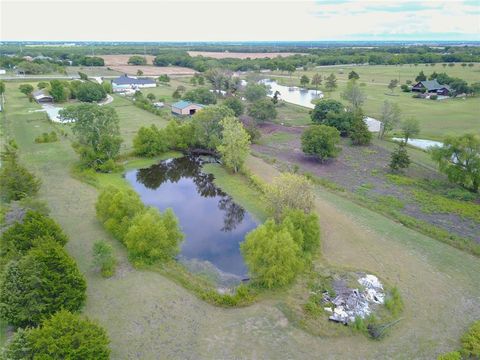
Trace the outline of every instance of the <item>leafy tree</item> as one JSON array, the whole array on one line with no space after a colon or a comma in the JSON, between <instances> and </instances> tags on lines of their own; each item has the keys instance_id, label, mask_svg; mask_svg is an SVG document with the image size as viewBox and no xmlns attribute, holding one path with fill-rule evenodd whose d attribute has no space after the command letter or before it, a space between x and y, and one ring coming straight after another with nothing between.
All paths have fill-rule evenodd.
<instances>
[{"instance_id":1,"label":"leafy tree","mask_svg":"<svg viewBox=\"0 0 480 360\"><path fill-rule=\"evenodd\" d=\"M227 168L237 172L241 169L249 153L250 141L250 137L240 122L235 117L227 117L220 121L223 128L221 144L218 146L218 150L221 155L223 163Z\"/></svg>"},{"instance_id":2,"label":"leafy tree","mask_svg":"<svg viewBox=\"0 0 480 360\"><path fill-rule=\"evenodd\" d=\"M30 210L23 216L22 221L18 221L6 229L1 236L0 241L1 247L0 254L3 259L11 259L25 255L33 246L40 246L45 239L53 240L61 246L64 246L67 242L67 237L64 233L59 225L52 219L36 211Z\"/></svg>"},{"instance_id":3,"label":"leafy tree","mask_svg":"<svg viewBox=\"0 0 480 360\"><path fill-rule=\"evenodd\" d=\"M184 237L179 226L178 221L171 209L167 209L162 215L156 208L150 208L135 217L132 222L125 237L125 242L131 259L138 263L144 263L151 264L158 261L166 261L171 259L179 253L179 246Z\"/></svg>"},{"instance_id":4,"label":"leafy tree","mask_svg":"<svg viewBox=\"0 0 480 360\"><path fill-rule=\"evenodd\" d=\"M397 126L400 121L400 109L397 104L392 103L387 100L385 100L382 106L381 110L381 114L379 120L382 122L378 137L383 140L384 135L390 131Z\"/></svg>"},{"instance_id":5,"label":"leafy tree","mask_svg":"<svg viewBox=\"0 0 480 360\"><path fill-rule=\"evenodd\" d=\"M366 99L366 96L364 92L354 81L350 81L347 86L345 90L341 95L342 98L350 102L352 110L358 110L364 103Z\"/></svg>"},{"instance_id":6,"label":"leafy tree","mask_svg":"<svg viewBox=\"0 0 480 360\"><path fill-rule=\"evenodd\" d=\"M29 196L34 196L40 188L41 183L39 179L26 168L19 164L18 161L17 148L15 143L10 142L9 144L5 145L4 149L0 155L0 158L2 163L0 169L0 198L7 202L19 200Z\"/></svg>"},{"instance_id":7,"label":"leafy tree","mask_svg":"<svg viewBox=\"0 0 480 360\"><path fill-rule=\"evenodd\" d=\"M307 214L301 210L297 209L287 209L282 215L282 224L287 227L293 238L305 254L312 254L318 249L320 242L320 232L319 219L317 214L313 212Z\"/></svg>"},{"instance_id":8,"label":"leafy tree","mask_svg":"<svg viewBox=\"0 0 480 360\"><path fill-rule=\"evenodd\" d=\"M255 102L264 98L267 96L267 88L265 85L261 84L252 83L248 83L245 89L245 95L246 99L250 102Z\"/></svg>"},{"instance_id":9,"label":"leafy tree","mask_svg":"<svg viewBox=\"0 0 480 360\"><path fill-rule=\"evenodd\" d=\"M172 98L177 100L181 98L182 95L181 94L177 88L172 94Z\"/></svg>"},{"instance_id":10,"label":"leafy tree","mask_svg":"<svg viewBox=\"0 0 480 360\"><path fill-rule=\"evenodd\" d=\"M167 83L170 82L170 78L167 74L163 74L158 77L158 81L163 83Z\"/></svg>"},{"instance_id":11,"label":"leafy tree","mask_svg":"<svg viewBox=\"0 0 480 360\"><path fill-rule=\"evenodd\" d=\"M136 192L130 189L122 190L113 186L109 186L102 190L98 198L96 205L96 213L98 218L105 228L115 236L118 239L122 242L131 224L134 217L139 213L143 211L144 206L140 198Z\"/></svg>"},{"instance_id":12,"label":"leafy tree","mask_svg":"<svg viewBox=\"0 0 480 360\"><path fill-rule=\"evenodd\" d=\"M20 92L21 92L27 96L30 96L34 89L32 85L28 84L21 84L19 87Z\"/></svg>"},{"instance_id":13,"label":"leafy tree","mask_svg":"<svg viewBox=\"0 0 480 360\"><path fill-rule=\"evenodd\" d=\"M462 346L462 354L467 357L474 359L480 357L480 320L476 320L471 326L466 333L462 336L461 340Z\"/></svg>"},{"instance_id":14,"label":"leafy tree","mask_svg":"<svg viewBox=\"0 0 480 360\"><path fill-rule=\"evenodd\" d=\"M153 93L148 93L146 97L148 97L146 98L152 102L154 101L156 97L155 96Z\"/></svg>"},{"instance_id":15,"label":"leafy tree","mask_svg":"<svg viewBox=\"0 0 480 360\"><path fill-rule=\"evenodd\" d=\"M410 163L410 159L406 148L405 143L401 142L397 147L392 153L391 156L391 161L389 165L390 169L393 171L400 171L404 169L409 167Z\"/></svg>"},{"instance_id":16,"label":"leafy tree","mask_svg":"<svg viewBox=\"0 0 480 360\"><path fill-rule=\"evenodd\" d=\"M325 125L313 125L304 131L301 138L302 144L302 151L306 154L315 156L321 160L325 160L336 156L340 150L337 146L340 141L340 132L333 127Z\"/></svg>"},{"instance_id":17,"label":"leafy tree","mask_svg":"<svg viewBox=\"0 0 480 360\"><path fill-rule=\"evenodd\" d=\"M222 136L222 130L221 120L227 117L234 117L234 111L224 105L216 105L214 106L209 106L198 112L192 117L192 122L194 133L195 143L200 146L208 149L215 150L220 145Z\"/></svg>"},{"instance_id":18,"label":"leafy tree","mask_svg":"<svg viewBox=\"0 0 480 360\"><path fill-rule=\"evenodd\" d=\"M392 79L388 85L389 86L387 86L389 90L393 93L393 92L398 85L398 79Z\"/></svg>"},{"instance_id":19,"label":"leafy tree","mask_svg":"<svg viewBox=\"0 0 480 360\"><path fill-rule=\"evenodd\" d=\"M111 82L105 81L102 84L102 86L107 94L112 94L113 92L113 88Z\"/></svg>"},{"instance_id":20,"label":"leafy tree","mask_svg":"<svg viewBox=\"0 0 480 360\"><path fill-rule=\"evenodd\" d=\"M226 99L223 103L223 105L228 107L234 111L235 116L239 116L243 114L244 112L244 105L240 99L236 97L232 96Z\"/></svg>"},{"instance_id":21,"label":"leafy tree","mask_svg":"<svg viewBox=\"0 0 480 360\"><path fill-rule=\"evenodd\" d=\"M300 80L300 84L303 86L305 86L309 84L310 83L310 79L306 75L302 75L301 79Z\"/></svg>"},{"instance_id":22,"label":"leafy tree","mask_svg":"<svg viewBox=\"0 0 480 360\"><path fill-rule=\"evenodd\" d=\"M334 91L337 87L337 81L336 76L332 73L327 77L324 79L326 80L325 87L328 92L330 92Z\"/></svg>"},{"instance_id":23,"label":"leafy tree","mask_svg":"<svg viewBox=\"0 0 480 360\"><path fill-rule=\"evenodd\" d=\"M167 141L169 149L176 150L186 150L194 143L195 139L195 130L193 124L190 122L185 122L181 123L180 121L170 120L166 127L161 130L165 135L164 136Z\"/></svg>"},{"instance_id":24,"label":"leafy tree","mask_svg":"<svg viewBox=\"0 0 480 360\"><path fill-rule=\"evenodd\" d=\"M343 111L339 113L329 112L326 117L320 124L330 126L335 128L339 131L341 136L344 137L349 135L351 131L352 125L356 117L357 112L349 111Z\"/></svg>"},{"instance_id":25,"label":"leafy tree","mask_svg":"<svg viewBox=\"0 0 480 360\"><path fill-rule=\"evenodd\" d=\"M266 206L270 214L277 220L281 219L283 213L288 209L299 209L308 214L313 209L314 201L313 187L311 183L308 179L301 175L289 173L283 173L274 179L271 184L266 185L264 194Z\"/></svg>"},{"instance_id":26,"label":"leafy tree","mask_svg":"<svg viewBox=\"0 0 480 360\"><path fill-rule=\"evenodd\" d=\"M282 94L277 90L276 90L272 98L272 102L276 105L278 103L279 97Z\"/></svg>"},{"instance_id":27,"label":"leafy tree","mask_svg":"<svg viewBox=\"0 0 480 360\"><path fill-rule=\"evenodd\" d=\"M73 311L78 311L86 300L86 282L83 276L79 271L74 260L70 258L63 248L53 241L45 241L41 247L34 247L23 257L17 261L11 261L7 266L0 282L0 317L10 324L17 326L37 325L46 317L62 309Z\"/></svg>"},{"instance_id":28,"label":"leafy tree","mask_svg":"<svg viewBox=\"0 0 480 360\"><path fill-rule=\"evenodd\" d=\"M408 140L413 137L418 135L420 132L420 125L418 120L413 118L409 118L402 122L401 127L401 128L403 132L404 138L405 143L408 143Z\"/></svg>"},{"instance_id":29,"label":"leafy tree","mask_svg":"<svg viewBox=\"0 0 480 360\"><path fill-rule=\"evenodd\" d=\"M287 228L277 226L273 220L269 220L263 224L259 226L248 234L240 247L252 277L255 282L266 288L278 288L287 285L293 281L298 272L302 270L303 264L300 247L293 239Z\"/></svg>"},{"instance_id":30,"label":"leafy tree","mask_svg":"<svg viewBox=\"0 0 480 360\"><path fill-rule=\"evenodd\" d=\"M138 69L136 75L138 76L142 76L143 75L143 71L140 69Z\"/></svg>"},{"instance_id":31,"label":"leafy tree","mask_svg":"<svg viewBox=\"0 0 480 360\"><path fill-rule=\"evenodd\" d=\"M449 85L456 95L457 94L466 93L470 93L471 91L470 87L468 86L467 82L461 79L454 79Z\"/></svg>"},{"instance_id":32,"label":"leafy tree","mask_svg":"<svg viewBox=\"0 0 480 360\"><path fill-rule=\"evenodd\" d=\"M78 72L78 74L81 80L87 81L88 79L88 75L82 72Z\"/></svg>"},{"instance_id":33,"label":"leafy tree","mask_svg":"<svg viewBox=\"0 0 480 360\"><path fill-rule=\"evenodd\" d=\"M63 102L67 100L67 93L63 83L59 80L51 80L50 83L50 90L49 92L55 102Z\"/></svg>"},{"instance_id":34,"label":"leafy tree","mask_svg":"<svg viewBox=\"0 0 480 360\"><path fill-rule=\"evenodd\" d=\"M74 123L72 129L76 137L77 144L75 149L79 153L83 163L87 166L98 170L102 170L102 165L108 161L114 159L119 153L122 140L120 136L119 123L119 118L114 108L108 107L102 107L95 104L83 104L76 106L69 106L59 112L62 119L73 119Z\"/></svg>"},{"instance_id":35,"label":"leafy tree","mask_svg":"<svg viewBox=\"0 0 480 360\"><path fill-rule=\"evenodd\" d=\"M427 80L427 78L424 73L423 70L422 70L415 79L416 82L425 81Z\"/></svg>"},{"instance_id":36,"label":"leafy tree","mask_svg":"<svg viewBox=\"0 0 480 360\"><path fill-rule=\"evenodd\" d=\"M189 91L184 94L183 99L189 101L198 103L206 105L215 104L216 104L217 100L215 94L209 91L209 89L205 88L198 88Z\"/></svg>"},{"instance_id":37,"label":"leafy tree","mask_svg":"<svg viewBox=\"0 0 480 360\"><path fill-rule=\"evenodd\" d=\"M98 268L99 268L103 277L110 277L114 275L116 266L116 260L113 253L113 247L105 241L100 240L95 242L93 246L93 265Z\"/></svg>"},{"instance_id":38,"label":"leafy tree","mask_svg":"<svg viewBox=\"0 0 480 360\"><path fill-rule=\"evenodd\" d=\"M248 115L255 119L256 123L263 123L267 121L275 119L277 115L277 112L273 103L265 98L256 101L249 106L248 111Z\"/></svg>"},{"instance_id":39,"label":"leafy tree","mask_svg":"<svg viewBox=\"0 0 480 360\"><path fill-rule=\"evenodd\" d=\"M480 136L472 134L466 134L458 137L452 136L445 137L442 147L437 147L432 150L432 158L439 164L439 168L441 172L445 173L450 181L456 183L473 192L478 192L480 184Z\"/></svg>"},{"instance_id":40,"label":"leafy tree","mask_svg":"<svg viewBox=\"0 0 480 360\"><path fill-rule=\"evenodd\" d=\"M133 144L134 150L136 155L143 156L152 157L162 153L168 150L168 146L166 136L165 138L165 133L158 129L154 124L149 127L141 127L137 133L133 140Z\"/></svg>"},{"instance_id":41,"label":"leafy tree","mask_svg":"<svg viewBox=\"0 0 480 360\"><path fill-rule=\"evenodd\" d=\"M321 124L326 118L328 113L332 112L337 114L343 112L344 108L343 104L341 102L331 99L322 99L316 104L311 114L311 118L313 122Z\"/></svg>"},{"instance_id":42,"label":"leafy tree","mask_svg":"<svg viewBox=\"0 0 480 360\"><path fill-rule=\"evenodd\" d=\"M103 86L99 84L87 81L80 84L77 89L76 94L77 99L83 102L98 102L106 98L106 92Z\"/></svg>"},{"instance_id":43,"label":"leafy tree","mask_svg":"<svg viewBox=\"0 0 480 360\"><path fill-rule=\"evenodd\" d=\"M87 319L83 319L79 315L71 313L65 310L61 310L51 317L43 322L40 327L35 328L19 329L12 339L7 345L4 354L4 359L17 360L49 359L56 360L64 359L79 360L108 360L110 355L109 340L105 330L95 323Z\"/></svg>"},{"instance_id":44,"label":"leafy tree","mask_svg":"<svg viewBox=\"0 0 480 360\"><path fill-rule=\"evenodd\" d=\"M351 140L353 145L366 145L370 144L372 136L371 132L369 131L368 127L363 118L363 114L354 115L354 116L349 133Z\"/></svg>"},{"instance_id":45,"label":"leafy tree","mask_svg":"<svg viewBox=\"0 0 480 360\"><path fill-rule=\"evenodd\" d=\"M147 61L145 57L137 55L133 55L135 56L131 56L128 61L128 64L133 65L138 65L136 66L145 65L147 64Z\"/></svg>"},{"instance_id":46,"label":"leafy tree","mask_svg":"<svg viewBox=\"0 0 480 360\"><path fill-rule=\"evenodd\" d=\"M315 90L318 91L318 86L322 84L322 76L319 74L317 73L313 75L311 82L311 84L315 86Z\"/></svg>"},{"instance_id":47,"label":"leafy tree","mask_svg":"<svg viewBox=\"0 0 480 360\"><path fill-rule=\"evenodd\" d=\"M361 77L353 70L349 73L348 78L350 80L357 80Z\"/></svg>"}]
</instances>

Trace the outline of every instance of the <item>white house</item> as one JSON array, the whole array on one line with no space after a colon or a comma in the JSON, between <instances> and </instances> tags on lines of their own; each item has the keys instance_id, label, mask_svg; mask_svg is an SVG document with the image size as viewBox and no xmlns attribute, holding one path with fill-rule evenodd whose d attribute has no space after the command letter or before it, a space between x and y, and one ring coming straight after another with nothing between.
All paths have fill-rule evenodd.
<instances>
[{"instance_id":1,"label":"white house","mask_svg":"<svg viewBox=\"0 0 480 360\"><path fill-rule=\"evenodd\" d=\"M144 78L130 77L126 74L112 80L112 86L113 92L125 92L129 90L134 90L142 88L151 88L156 87L156 81L150 78Z\"/></svg>"}]
</instances>

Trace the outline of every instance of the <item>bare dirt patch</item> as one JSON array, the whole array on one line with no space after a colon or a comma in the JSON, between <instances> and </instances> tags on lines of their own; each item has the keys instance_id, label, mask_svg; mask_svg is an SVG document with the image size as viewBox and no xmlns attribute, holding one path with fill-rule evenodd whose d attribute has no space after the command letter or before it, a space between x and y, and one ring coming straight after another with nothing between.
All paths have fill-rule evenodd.
<instances>
[{"instance_id":1,"label":"bare dirt patch","mask_svg":"<svg viewBox=\"0 0 480 360\"><path fill-rule=\"evenodd\" d=\"M263 52L259 53L252 53L240 52L236 53L228 52L219 52L197 51L188 51L189 56L200 56L213 58L218 59L230 58L241 59L245 59L249 58L251 59L268 58L285 57L297 54L296 53L284 52L283 53L277 52L271 52L267 53Z\"/></svg>"},{"instance_id":2,"label":"bare dirt patch","mask_svg":"<svg viewBox=\"0 0 480 360\"><path fill-rule=\"evenodd\" d=\"M172 66L166 67L148 66L117 65L119 66L110 66L111 69L127 74L132 75L136 75L138 70L142 71L144 76L157 76L165 74L168 75L192 75L196 73L193 69L182 67Z\"/></svg>"},{"instance_id":3,"label":"bare dirt patch","mask_svg":"<svg viewBox=\"0 0 480 360\"><path fill-rule=\"evenodd\" d=\"M103 58L106 66L128 65L128 61L130 57L135 55L139 56L143 56L146 57L147 63L147 64L152 65L153 63L153 59L156 58L152 55L146 55L146 56L139 54L117 54L113 55L100 55L99 57Z\"/></svg>"}]
</instances>

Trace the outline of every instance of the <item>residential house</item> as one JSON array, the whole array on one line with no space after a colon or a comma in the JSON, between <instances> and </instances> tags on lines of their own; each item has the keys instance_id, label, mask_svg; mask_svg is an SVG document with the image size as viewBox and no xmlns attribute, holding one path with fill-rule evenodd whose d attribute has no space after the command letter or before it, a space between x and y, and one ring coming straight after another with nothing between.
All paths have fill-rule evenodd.
<instances>
[{"instance_id":1,"label":"residential house","mask_svg":"<svg viewBox=\"0 0 480 360\"><path fill-rule=\"evenodd\" d=\"M424 92L432 94L435 94L443 96L449 96L449 95L451 91L450 87L447 85L440 85L436 79L433 80L421 81L416 84L412 87L412 91L415 92L420 92L424 93Z\"/></svg>"},{"instance_id":2,"label":"residential house","mask_svg":"<svg viewBox=\"0 0 480 360\"><path fill-rule=\"evenodd\" d=\"M156 83L154 79L148 78L143 78L131 77L126 74L112 80L112 86L113 92L126 92L130 90L137 90L141 88L149 88L156 87Z\"/></svg>"},{"instance_id":3,"label":"residential house","mask_svg":"<svg viewBox=\"0 0 480 360\"><path fill-rule=\"evenodd\" d=\"M47 93L44 89L40 89L42 90L39 90L32 92L32 95L34 99L37 103L49 103L53 102L53 97Z\"/></svg>"},{"instance_id":4,"label":"residential house","mask_svg":"<svg viewBox=\"0 0 480 360\"><path fill-rule=\"evenodd\" d=\"M180 101L175 103L171 105L172 113L173 113L177 115L193 115L204 107L204 105L190 102L188 101Z\"/></svg>"}]
</instances>

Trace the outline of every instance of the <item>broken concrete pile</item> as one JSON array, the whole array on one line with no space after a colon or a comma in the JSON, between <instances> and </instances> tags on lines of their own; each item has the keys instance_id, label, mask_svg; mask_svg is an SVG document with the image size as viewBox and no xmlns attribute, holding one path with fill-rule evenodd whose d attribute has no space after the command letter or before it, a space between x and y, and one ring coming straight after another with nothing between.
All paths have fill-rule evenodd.
<instances>
[{"instance_id":1,"label":"broken concrete pile","mask_svg":"<svg viewBox=\"0 0 480 360\"><path fill-rule=\"evenodd\" d=\"M345 324L345 325L355 321L356 317L364 318L371 314L375 305L384 303L385 297L384 289L382 284L376 276L369 274L363 274L358 279L358 283L362 286L359 288L349 288L345 280L335 280L333 286L336 296L332 299L327 292L323 294L323 302L333 304L333 307L324 307L325 311L331 313L330 320Z\"/></svg>"}]
</instances>

